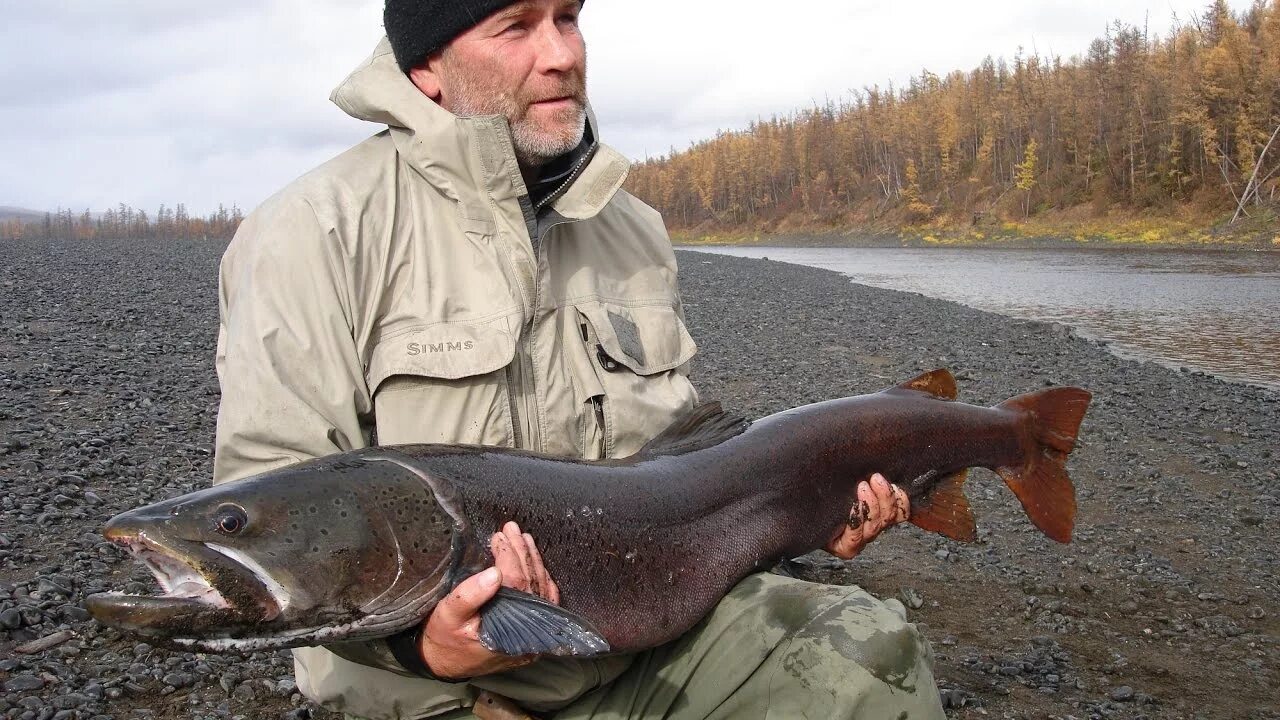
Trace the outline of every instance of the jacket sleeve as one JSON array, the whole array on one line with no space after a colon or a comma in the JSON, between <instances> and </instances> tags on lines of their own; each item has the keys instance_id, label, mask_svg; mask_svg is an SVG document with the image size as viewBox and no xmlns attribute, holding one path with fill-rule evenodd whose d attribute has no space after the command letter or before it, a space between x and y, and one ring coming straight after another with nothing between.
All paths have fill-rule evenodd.
<instances>
[{"instance_id":1,"label":"jacket sleeve","mask_svg":"<svg viewBox=\"0 0 1280 720\"><path fill-rule=\"evenodd\" d=\"M274 198L244 221L224 256L220 268L219 297L220 322L216 363L222 394L217 425L214 483L227 482L304 460L369 446L372 403L355 337L357 313L339 251L341 240L319 222L311 206L301 199ZM344 660L409 677L418 677L398 663L385 640L338 644L325 648Z\"/></svg>"},{"instance_id":2,"label":"jacket sleeve","mask_svg":"<svg viewBox=\"0 0 1280 720\"><path fill-rule=\"evenodd\" d=\"M216 484L256 474L284 465L370 445L371 400L354 334L355 311L350 301L349 280L340 261L340 240L324 228L306 201L273 199L244 222L222 259L219 288L220 324L216 362L222 393L217 426L214 478ZM352 661L408 675L381 641L334 646L333 650Z\"/></svg>"},{"instance_id":3,"label":"jacket sleeve","mask_svg":"<svg viewBox=\"0 0 1280 720\"><path fill-rule=\"evenodd\" d=\"M245 220L222 259L219 288L220 320L216 363L222 394L216 433L214 480L215 484L252 475L287 464L368 445L371 402L353 332L354 313L349 302L348 282L342 267L337 239L321 225L305 200L275 198Z\"/></svg>"}]
</instances>

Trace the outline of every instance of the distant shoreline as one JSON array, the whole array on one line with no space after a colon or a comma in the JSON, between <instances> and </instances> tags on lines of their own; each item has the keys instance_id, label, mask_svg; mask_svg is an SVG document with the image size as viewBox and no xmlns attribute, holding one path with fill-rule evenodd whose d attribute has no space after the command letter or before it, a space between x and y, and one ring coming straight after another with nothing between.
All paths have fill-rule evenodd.
<instances>
[{"instance_id":1,"label":"distant shoreline","mask_svg":"<svg viewBox=\"0 0 1280 720\"><path fill-rule=\"evenodd\" d=\"M831 247L870 248L971 248L1032 250L1037 249L1088 249L1111 250L1266 252L1280 252L1280 227L1277 236L1269 241L1263 238L1215 238L1208 240L1197 237L1178 237L1157 240L1128 237L1081 236L1070 233L1029 235L969 233L930 233L914 231L891 232L859 229L755 234L743 233L699 234L676 231L672 233L672 244L677 247L730 246Z\"/></svg>"}]
</instances>

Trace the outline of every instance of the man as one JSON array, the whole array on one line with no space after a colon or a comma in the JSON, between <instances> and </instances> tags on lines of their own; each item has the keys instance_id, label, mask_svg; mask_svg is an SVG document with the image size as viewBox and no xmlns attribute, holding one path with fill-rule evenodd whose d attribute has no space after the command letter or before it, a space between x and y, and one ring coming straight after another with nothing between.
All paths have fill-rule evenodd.
<instances>
[{"instance_id":1,"label":"man","mask_svg":"<svg viewBox=\"0 0 1280 720\"><path fill-rule=\"evenodd\" d=\"M585 96L585 45L578 28L579 0L388 0L384 14L388 39L333 93L333 101L355 117L388 126L386 130L296 181L247 218L222 261L218 367L222 389L214 480L222 482L304 459L378 443L455 442L515 446L541 452L597 458L629 455L697 401L687 370L696 348L684 325L673 253L658 214L622 190L628 163L598 141ZM308 698L360 718L466 717L480 690L504 695L534 711L556 711L556 718L689 717L941 717L927 646L900 612L853 587L832 588L763 574L743 580L700 626L669 646L632 656L588 660L515 658L491 653L476 640L477 610L504 584L558 601L558 590L540 560L535 540L512 524L493 530L494 567L461 583L420 627L389 640L295 651L297 683ZM848 529L832 540L831 551L849 558L885 527L906 517L906 497L879 477L861 487Z\"/></svg>"}]
</instances>

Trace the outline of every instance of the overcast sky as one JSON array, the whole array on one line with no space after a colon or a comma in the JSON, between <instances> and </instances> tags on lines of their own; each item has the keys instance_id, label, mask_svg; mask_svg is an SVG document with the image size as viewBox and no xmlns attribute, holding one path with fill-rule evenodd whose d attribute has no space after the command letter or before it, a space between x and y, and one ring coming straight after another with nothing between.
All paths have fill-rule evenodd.
<instances>
[{"instance_id":1,"label":"overcast sky","mask_svg":"<svg viewBox=\"0 0 1280 720\"><path fill-rule=\"evenodd\" d=\"M348 117L326 100L331 89L372 50L381 34L381 0L43 0L6 3L0 36L0 207L101 209L121 201L153 211L161 203L185 202L191 210L204 213L220 201L250 209L294 177L380 129ZM1185 20L1208 3L1183 0L989 0L980 4L947 1L778 0L592 0L581 19L589 46L589 89L605 140L636 160L769 116L874 84L901 83L924 68L940 73L973 68L987 55L1011 57L1018 51L1066 58L1080 53L1116 19L1166 35L1176 15ZM1238 12L1248 0L1229 0Z\"/></svg>"}]
</instances>

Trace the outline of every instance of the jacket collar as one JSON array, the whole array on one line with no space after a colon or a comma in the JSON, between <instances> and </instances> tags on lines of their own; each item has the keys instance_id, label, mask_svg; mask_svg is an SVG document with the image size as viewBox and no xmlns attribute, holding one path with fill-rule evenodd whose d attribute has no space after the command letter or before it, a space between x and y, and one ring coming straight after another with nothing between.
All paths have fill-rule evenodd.
<instances>
[{"instance_id":1,"label":"jacket collar","mask_svg":"<svg viewBox=\"0 0 1280 720\"><path fill-rule=\"evenodd\" d=\"M530 196L517 165L507 120L499 116L460 118L448 112L422 94L399 68L385 36L370 56L331 93L331 100L348 114L362 120L387 125L400 155L428 182L469 210L486 204L485 194L498 203L517 202ZM569 219L583 219L599 212L620 188L628 172L629 162L618 152L594 141L598 136L595 114L588 110L588 130L581 147L547 167L532 196Z\"/></svg>"}]
</instances>

